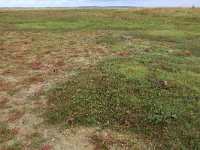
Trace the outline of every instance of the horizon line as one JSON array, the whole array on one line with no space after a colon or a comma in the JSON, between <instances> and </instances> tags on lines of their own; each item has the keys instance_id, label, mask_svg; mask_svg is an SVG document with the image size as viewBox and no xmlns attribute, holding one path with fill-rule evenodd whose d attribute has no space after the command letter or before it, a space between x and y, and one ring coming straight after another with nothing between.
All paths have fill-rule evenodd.
<instances>
[{"instance_id":1,"label":"horizon line","mask_svg":"<svg viewBox=\"0 0 200 150\"><path fill-rule=\"evenodd\" d=\"M168 7L164 6L151 7L143 6L128 6L124 5L126 6L75 6L61 7L57 6L57 7L50 6L46 7L39 6L37 7L38 9L43 8L121 8L119 7L124 8L122 7L127 8L200 8L200 6L172 6ZM37 8L33 6L28 6L12 7L1 7L0 5L0 8L11 8L9 9L16 8Z\"/></svg>"}]
</instances>

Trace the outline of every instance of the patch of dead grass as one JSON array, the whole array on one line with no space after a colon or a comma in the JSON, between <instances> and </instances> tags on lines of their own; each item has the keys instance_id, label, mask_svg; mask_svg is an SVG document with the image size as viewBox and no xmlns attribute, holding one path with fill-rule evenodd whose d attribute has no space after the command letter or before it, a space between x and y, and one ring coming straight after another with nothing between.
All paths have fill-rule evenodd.
<instances>
[{"instance_id":1,"label":"patch of dead grass","mask_svg":"<svg viewBox=\"0 0 200 150\"><path fill-rule=\"evenodd\" d=\"M10 114L8 120L10 122L14 122L20 119L24 116L24 113L23 112L19 110L16 110Z\"/></svg>"},{"instance_id":2,"label":"patch of dead grass","mask_svg":"<svg viewBox=\"0 0 200 150\"><path fill-rule=\"evenodd\" d=\"M9 99L5 97L3 97L0 101L0 109L6 109L8 106Z\"/></svg>"},{"instance_id":3,"label":"patch of dead grass","mask_svg":"<svg viewBox=\"0 0 200 150\"><path fill-rule=\"evenodd\" d=\"M127 149L146 149L150 147L150 143L145 142L140 139L137 135L132 135L116 133L109 131L101 131L96 133L91 136L90 137L90 141L94 146L94 150L103 150L118 149L122 150Z\"/></svg>"}]
</instances>

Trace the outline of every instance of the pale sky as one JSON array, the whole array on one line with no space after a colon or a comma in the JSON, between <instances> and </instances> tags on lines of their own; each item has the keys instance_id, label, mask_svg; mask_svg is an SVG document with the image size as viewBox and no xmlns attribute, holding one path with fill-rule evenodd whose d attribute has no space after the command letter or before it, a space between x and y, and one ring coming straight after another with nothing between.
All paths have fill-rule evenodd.
<instances>
[{"instance_id":1,"label":"pale sky","mask_svg":"<svg viewBox=\"0 0 200 150\"><path fill-rule=\"evenodd\" d=\"M148 7L192 7L192 5L195 5L196 7L200 7L200 0L0 0L0 7L36 7L34 6L43 7L68 7L87 6L129 6Z\"/></svg>"}]
</instances>

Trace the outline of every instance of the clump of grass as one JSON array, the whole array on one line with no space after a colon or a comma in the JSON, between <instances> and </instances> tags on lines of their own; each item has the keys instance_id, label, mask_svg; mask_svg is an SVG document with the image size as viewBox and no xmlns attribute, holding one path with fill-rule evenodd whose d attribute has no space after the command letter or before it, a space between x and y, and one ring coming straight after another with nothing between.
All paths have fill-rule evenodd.
<instances>
[{"instance_id":1,"label":"clump of grass","mask_svg":"<svg viewBox=\"0 0 200 150\"><path fill-rule=\"evenodd\" d=\"M5 64L0 63L0 69L1 69L5 68Z\"/></svg>"},{"instance_id":2,"label":"clump of grass","mask_svg":"<svg viewBox=\"0 0 200 150\"><path fill-rule=\"evenodd\" d=\"M178 45L173 46L176 48L187 50L190 50L191 51L193 55L198 56L200 56L200 50L199 52L200 48L200 38L198 39L186 40L182 42L177 44Z\"/></svg>"},{"instance_id":3,"label":"clump of grass","mask_svg":"<svg viewBox=\"0 0 200 150\"><path fill-rule=\"evenodd\" d=\"M131 140L123 139L119 139L113 136L114 135L106 134L108 135L100 134L95 134L90 137L91 141L91 142L95 147L96 150L108 150L112 148L119 149L117 148L126 149L130 149L134 144Z\"/></svg>"},{"instance_id":4,"label":"clump of grass","mask_svg":"<svg viewBox=\"0 0 200 150\"><path fill-rule=\"evenodd\" d=\"M4 146L3 149L4 150L19 150L24 149L24 146L22 141L20 140L19 140L15 141L15 142L8 146Z\"/></svg>"},{"instance_id":5,"label":"clump of grass","mask_svg":"<svg viewBox=\"0 0 200 150\"><path fill-rule=\"evenodd\" d=\"M26 136L26 139L30 140L30 145L32 148L36 148L39 149L47 140L47 139L42 137L40 133L36 132L35 132L31 134Z\"/></svg>"},{"instance_id":6,"label":"clump of grass","mask_svg":"<svg viewBox=\"0 0 200 150\"><path fill-rule=\"evenodd\" d=\"M128 44L119 44L121 45L116 45L114 49L118 51L123 50L130 50L136 47L132 46L134 45Z\"/></svg>"},{"instance_id":7,"label":"clump of grass","mask_svg":"<svg viewBox=\"0 0 200 150\"><path fill-rule=\"evenodd\" d=\"M199 112L200 86L198 81L200 68L198 67L199 63L190 58L179 56L155 54L144 54L132 56L121 57L107 61L84 71L72 79L58 85L48 92L49 101L54 105L51 106L46 114L46 120L50 123L57 124L62 123L66 125L97 125L105 127L112 127L120 129L144 134L155 142L155 147L161 149L165 148L169 149L173 148L178 149L190 148L195 149L199 148L199 142L200 134L198 128L200 122L199 117ZM183 78L176 80L176 75L181 73L185 74L187 72L194 79L189 82L185 83ZM166 88L163 88L158 85L158 80L163 80L168 84Z\"/></svg>"},{"instance_id":8,"label":"clump of grass","mask_svg":"<svg viewBox=\"0 0 200 150\"><path fill-rule=\"evenodd\" d=\"M120 36L114 35L103 35L105 36L101 36L97 37L96 42L98 44L106 44L113 45L123 41L125 40Z\"/></svg>"},{"instance_id":9,"label":"clump of grass","mask_svg":"<svg viewBox=\"0 0 200 150\"><path fill-rule=\"evenodd\" d=\"M0 144L12 139L16 136L15 135L8 127L7 124L0 124Z\"/></svg>"},{"instance_id":10,"label":"clump of grass","mask_svg":"<svg viewBox=\"0 0 200 150\"><path fill-rule=\"evenodd\" d=\"M164 45L160 45L160 43L152 41L148 41L147 39L147 41L140 39L131 39L131 40L119 43L113 46L112 48L117 51L123 51L123 50L135 52L142 52L140 51L147 52L151 52L151 51L155 52L160 53L166 50L167 49L169 49L169 46ZM131 36L127 36L128 38L133 37Z\"/></svg>"}]
</instances>

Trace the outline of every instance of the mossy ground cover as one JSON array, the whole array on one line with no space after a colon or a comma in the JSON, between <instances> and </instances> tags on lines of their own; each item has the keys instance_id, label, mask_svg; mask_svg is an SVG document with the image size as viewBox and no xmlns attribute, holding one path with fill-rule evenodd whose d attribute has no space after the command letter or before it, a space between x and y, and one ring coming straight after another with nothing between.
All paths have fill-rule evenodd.
<instances>
[{"instance_id":1,"label":"mossy ground cover","mask_svg":"<svg viewBox=\"0 0 200 150\"><path fill-rule=\"evenodd\" d=\"M54 104L47 113L47 121L55 124L62 123L69 125L99 125L104 127L108 127L126 130L133 132L146 134L148 138L153 139L157 148L165 148L169 149L173 148L184 149L186 148L199 149L199 115L200 101L199 65L199 61L194 60L189 57L185 58L186 57L171 55L164 55L153 53L144 53L131 56L119 57L106 61L96 66L82 72L77 76L64 83L56 85L48 94L50 102ZM158 82L161 80L167 81L166 87L161 87Z\"/></svg>"}]
</instances>

